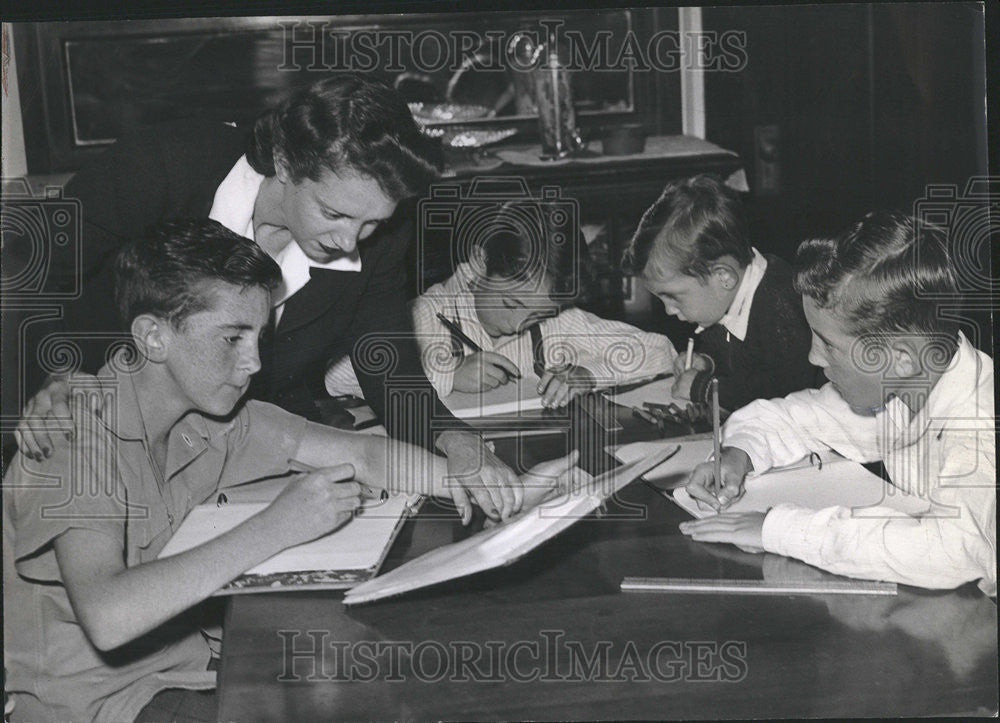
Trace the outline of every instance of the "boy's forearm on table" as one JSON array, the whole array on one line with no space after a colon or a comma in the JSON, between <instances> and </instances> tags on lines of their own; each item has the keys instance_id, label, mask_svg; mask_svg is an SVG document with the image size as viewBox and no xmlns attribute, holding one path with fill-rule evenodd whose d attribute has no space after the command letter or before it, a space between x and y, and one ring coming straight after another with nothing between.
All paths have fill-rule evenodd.
<instances>
[{"instance_id":1,"label":"boy's forearm on table","mask_svg":"<svg viewBox=\"0 0 1000 723\"><path fill-rule=\"evenodd\" d=\"M393 493L433 495L440 494L442 480L446 470L446 460L420 447L393 439L374 435L366 435L359 445L361 465L358 475L365 474L363 481L377 487L383 487Z\"/></svg>"},{"instance_id":2,"label":"boy's forearm on table","mask_svg":"<svg viewBox=\"0 0 1000 723\"><path fill-rule=\"evenodd\" d=\"M875 516L878 508L870 508L865 518L857 518L848 507L834 507L817 511L781 504L768 512L762 531L763 546L767 551L796 558L834 573L870 579L879 579L929 588L948 589L989 575L996 565L995 554L967 513L962 519L900 516L896 510L885 508L885 515Z\"/></svg>"}]
</instances>

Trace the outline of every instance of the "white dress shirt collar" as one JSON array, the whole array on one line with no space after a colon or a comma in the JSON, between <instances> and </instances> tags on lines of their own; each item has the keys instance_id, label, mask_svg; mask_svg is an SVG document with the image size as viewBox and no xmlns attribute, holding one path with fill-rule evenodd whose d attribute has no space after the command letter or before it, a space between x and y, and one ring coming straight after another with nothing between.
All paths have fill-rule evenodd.
<instances>
[{"instance_id":1,"label":"white dress shirt collar","mask_svg":"<svg viewBox=\"0 0 1000 723\"><path fill-rule=\"evenodd\" d=\"M751 248L752 254L752 260L747 266L733 301L726 313L718 323L727 329L728 333L736 337L741 341L745 341L753 298L767 268L767 261L755 248ZM701 333L705 328L699 326L694 333Z\"/></svg>"},{"instance_id":2,"label":"white dress shirt collar","mask_svg":"<svg viewBox=\"0 0 1000 723\"><path fill-rule=\"evenodd\" d=\"M253 219L254 207L264 176L253 169L244 154L237 162L216 190L209 218L217 221L231 230L248 238L255 239ZM356 248L352 254L321 264L308 258L297 243L289 242L283 247L276 249L266 249L280 266L282 273L282 285L273 293L272 304L276 309L276 323L280 318L285 301L309 282L311 267L343 271L359 272L361 268L360 254Z\"/></svg>"}]
</instances>

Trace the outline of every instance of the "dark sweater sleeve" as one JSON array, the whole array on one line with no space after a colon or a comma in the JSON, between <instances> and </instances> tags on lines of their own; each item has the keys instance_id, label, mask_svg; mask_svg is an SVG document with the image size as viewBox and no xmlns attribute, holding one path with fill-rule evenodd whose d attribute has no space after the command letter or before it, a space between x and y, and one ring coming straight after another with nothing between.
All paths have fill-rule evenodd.
<instances>
[{"instance_id":1,"label":"dark sweater sleeve","mask_svg":"<svg viewBox=\"0 0 1000 723\"><path fill-rule=\"evenodd\" d=\"M406 253L413 234L413 215L405 208L400 219L389 232L395 236L387 246L389 250L379 258L351 328L351 359L365 398L383 423L391 436L433 450L435 434L446 429L470 429L464 423L456 419L440 400L423 370L407 301Z\"/></svg>"}]
</instances>

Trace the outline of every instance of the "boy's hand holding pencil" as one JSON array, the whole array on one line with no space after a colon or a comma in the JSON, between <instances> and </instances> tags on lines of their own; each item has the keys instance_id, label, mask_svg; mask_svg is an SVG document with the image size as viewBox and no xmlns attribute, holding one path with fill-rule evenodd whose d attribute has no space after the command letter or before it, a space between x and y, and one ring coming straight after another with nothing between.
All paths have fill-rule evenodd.
<instances>
[{"instance_id":1,"label":"boy's hand holding pencil","mask_svg":"<svg viewBox=\"0 0 1000 723\"><path fill-rule=\"evenodd\" d=\"M453 378L453 390L461 392L479 392L493 389L514 380L520 379L521 375L516 364L505 356L494 352L486 351L478 351L463 357L455 371Z\"/></svg>"},{"instance_id":2,"label":"boy's hand holding pencil","mask_svg":"<svg viewBox=\"0 0 1000 723\"><path fill-rule=\"evenodd\" d=\"M441 313L436 313L437 318L449 331L455 340L471 350L471 354L463 357L455 371L453 379L453 390L463 392L479 392L493 389L512 380L521 379L520 371L515 363L503 355L483 350L479 345L464 333L457 322L449 319Z\"/></svg>"},{"instance_id":3,"label":"boy's hand holding pencil","mask_svg":"<svg viewBox=\"0 0 1000 723\"><path fill-rule=\"evenodd\" d=\"M350 463L320 468L301 467L311 471L289 482L273 501L259 514L277 520L274 529L283 537L281 546L286 547L307 542L333 531L349 521L363 504L363 486L354 480L356 470Z\"/></svg>"},{"instance_id":4,"label":"boy's hand holding pencil","mask_svg":"<svg viewBox=\"0 0 1000 723\"><path fill-rule=\"evenodd\" d=\"M692 351L690 355L681 354L676 357L673 368L674 377L671 392L672 396L679 399L691 399L691 390L695 379L699 373L714 370L714 365L710 357L703 354L696 353Z\"/></svg>"},{"instance_id":5,"label":"boy's hand holding pencil","mask_svg":"<svg viewBox=\"0 0 1000 723\"><path fill-rule=\"evenodd\" d=\"M753 465L748 455L743 450L733 447L723 447L718 459L718 472L715 459L701 464L694 468L686 484L686 491L695 499L708 505L718 511L722 511L743 496L745 489L743 484L747 474L753 470Z\"/></svg>"}]
</instances>

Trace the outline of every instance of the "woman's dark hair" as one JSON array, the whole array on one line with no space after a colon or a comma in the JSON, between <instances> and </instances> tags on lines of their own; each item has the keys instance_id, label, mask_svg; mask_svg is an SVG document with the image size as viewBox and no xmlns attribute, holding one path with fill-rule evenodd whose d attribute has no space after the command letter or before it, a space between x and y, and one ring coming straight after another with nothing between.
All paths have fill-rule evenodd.
<instances>
[{"instance_id":1,"label":"woman's dark hair","mask_svg":"<svg viewBox=\"0 0 1000 723\"><path fill-rule=\"evenodd\" d=\"M796 291L811 299L821 308L828 309L846 322L849 331L858 336L901 332L925 335L941 335L954 347L958 324L939 313L943 301L958 303L960 298L956 272L949 251L946 233L941 228L897 211L877 211L869 214L835 238L823 238L804 241L798 248L794 266Z\"/></svg>"},{"instance_id":2,"label":"woman's dark hair","mask_svg":"<svg viewBox=\"0 0 1000 723\"><path fill-rule=\"evenodd\" d=\"M714 175L700 175L669 183L659 198L644 214L635 233L627 245L623 257L622 266L627 273L639 274L644 271L657 244L675 260L679 271L685 275L704 279L710 274L711 262L729 254L743 267L752 261L752 253L748 240L747 222L741 200L736 193Z\"/></svg>"},{"instance_id":3,"label":"woman's dark hair","mask_svg":"<svg viewBox=\"0 0 1000 723\"><path fill-rule=\"evenodd\" d=\"M374 178L389 197L396 201L423 194L428 186L437 176L443 164L440 143L422 133L402 99L389 85L354 74L343 74L324 79L299 89L277 107L261 116L255 124L247 153L248 162L258 172L266 176L275 176L275 156L283 158L292 180L298 182L305 178L318 182L326 169L336 172L346 170Z\"/></svg>"},{"instance_id":4,"label":"woman's dark hair","mask_svg":"<svg viewBox=\"0 0 1000 723\"><path fill-rule=\"evenodd\" d=\"M147 313L160 317L179 327L187 317L208 307L212 298L204 282L219 281L243 287L258 286L271 290L281 282L281 272L277 263L254 242L231 231L216 221L207 219L166 221L150 228L142 238L134 240L121 249L115 261L115 298L123 325L127 328L137 316Z\"/></svg>"},{"instance_id":5,"label":"woman's dark hair","mask_svg":"<svg viewBox=\"0 0 1000 723\"><path fill-rule=\"evenodd\" d=\"M522 280L533 284L547 278L551 285L548 297L565 305L583 302L589 290L587 249L574 214L570 213L565 202L549 203L537 200L510 201L502 206L486 225L479 240L472 241L483 249L486 275L491 278L506 280Z\"/></svg>"}]
</instances>

